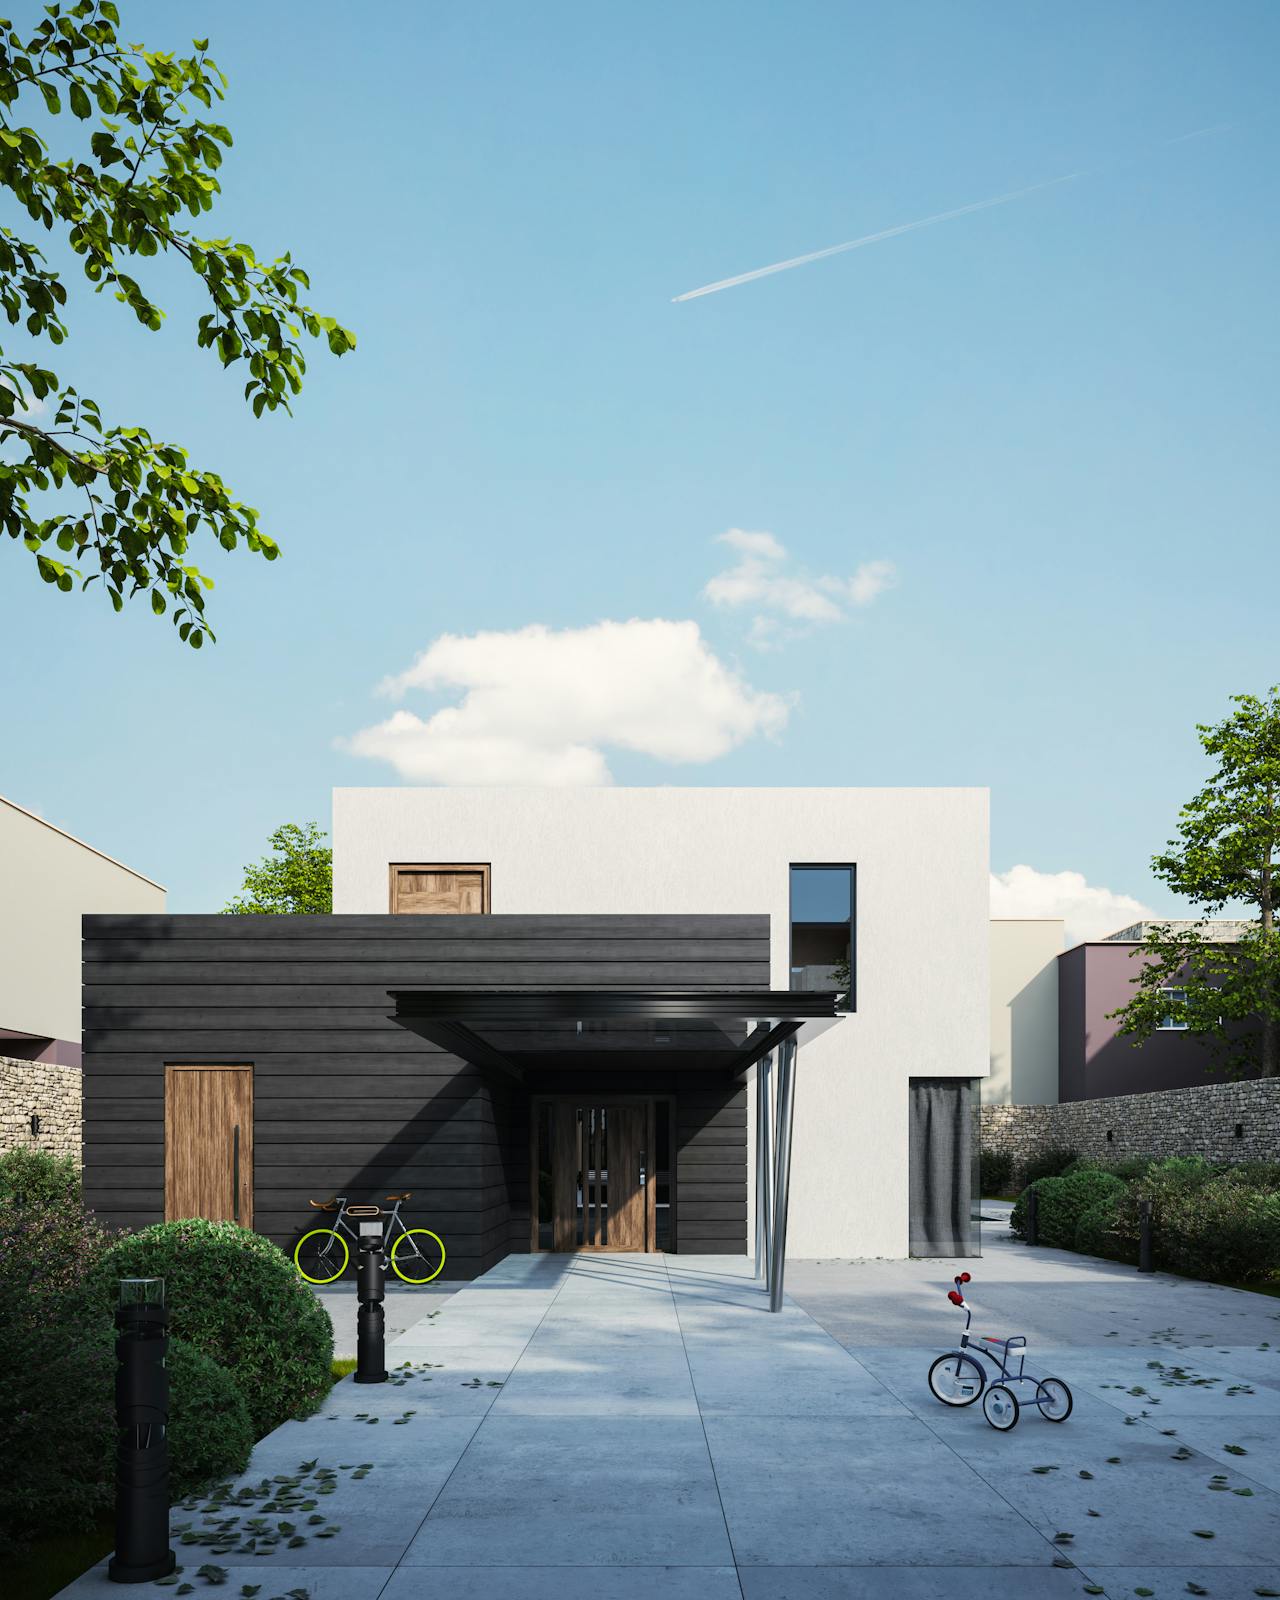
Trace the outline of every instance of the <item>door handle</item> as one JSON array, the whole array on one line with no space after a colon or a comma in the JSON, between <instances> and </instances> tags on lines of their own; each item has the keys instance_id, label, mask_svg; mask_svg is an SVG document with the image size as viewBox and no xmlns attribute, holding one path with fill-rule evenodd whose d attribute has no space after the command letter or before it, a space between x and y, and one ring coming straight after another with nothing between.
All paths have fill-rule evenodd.
<instances>
[{"instance_id":1,"label":"door handle","mask_svg":"<svg viewBox=\"0 0 1280 1600\"><path fill-rule=\"evenodd\" d=\"M233 1210L233 1219L236 1223L240 1223L240 1124L235 1124L233 1130L232 1152Z\"/></svg>"}]
</instances>

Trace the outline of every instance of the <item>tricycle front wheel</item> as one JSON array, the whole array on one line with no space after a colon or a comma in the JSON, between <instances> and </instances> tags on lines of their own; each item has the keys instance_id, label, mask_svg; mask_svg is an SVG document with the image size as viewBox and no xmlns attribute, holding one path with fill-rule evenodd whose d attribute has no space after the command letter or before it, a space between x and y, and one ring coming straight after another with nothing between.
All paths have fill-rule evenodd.
<instances>
[{"instance_id":1,"label":"tricycle front wheel","mask_svg":"<svg viewBox=\"0 0 1280 1600\"><path fill-rule=\"evenodd\" d=\"M979 1362L973 1357L960 1352L951 1352L936 1359L929 1370L928 1381L930 1389L936 1399L947 1406L960 1407L971 1404L981 1396L985 1383L985 1373Z\"/></svg>"},{"instance_id":2,"label":"tricycle front wheel","mask_svg":"<svg viewBox=\"0 0 1280 1600\"><path fill-rule=\"evenodd\" d=\"M1019 1416L1019 1403L1011 1388L998 1383L990 1386L983 1397L983 1409L986 1419L991 1426L999 1431L1009 1431L1017 1424Z\"/></svg>"}]
</instances>

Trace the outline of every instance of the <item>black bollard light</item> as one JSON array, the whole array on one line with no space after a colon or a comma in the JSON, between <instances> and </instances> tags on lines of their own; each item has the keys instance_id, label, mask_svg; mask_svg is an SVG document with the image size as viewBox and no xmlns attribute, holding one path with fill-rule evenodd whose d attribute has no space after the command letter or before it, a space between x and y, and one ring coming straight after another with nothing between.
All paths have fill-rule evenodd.
<instances>
[{"instance_id":1,"label":"black bollard light","mask_svg":"<svg viewBox=\"0 0 1280 1600\"><path fill-rule=\"evenodd\" d=\"M385 1317L383 1303L385 1296L385 1260L383 1254L384 1238L381 1222L362 1222L358 1249L357 1268L357 1291L359 1304L357 1315L357 1365L354 1382L366 1384L386 1382L388 1376L385 1365Z\"/></svg>"},{"instance_id":2,"label":"black bollard light","mask_svg":"<svg viewBox=\"0 0 1280 1600\"><path fill-rule=\"evenodd\" d=\"M1154 1271L1153 1256L1153 1226L1152 1203L1148 1198L1139 1202L1139 1228L1138 1271L1142 1273L1150 1273Z\"/></svg>"},{"instance_id":3,"label":"black bollard light","mask_svg":"<svg viewBox=\"0 0 1280 1600\"><path fill-rule=\"evenodd\" d=\"M1028 1190L1026 1213L1026 1244L1033 1246L1038 1245L1038 1191L1033 1187Z\"/></svg>"},{"instance_id":4,"label":"black bollard light","mask_svg":"<svg viewBox=\"0 0 1280 1600\"><path fill-rule=\"evenodd\" d=\"M169 1545L168 1376L165 1363L168 1347L168 1322L163 1279L121 1279L115 1320L117 1331L116 1407L117 1427L116 1547L108 1567L109 1578L120 1583L140 1583L162 1578L175 1571L176 1557Z\"/></svg>"}]
</instances>

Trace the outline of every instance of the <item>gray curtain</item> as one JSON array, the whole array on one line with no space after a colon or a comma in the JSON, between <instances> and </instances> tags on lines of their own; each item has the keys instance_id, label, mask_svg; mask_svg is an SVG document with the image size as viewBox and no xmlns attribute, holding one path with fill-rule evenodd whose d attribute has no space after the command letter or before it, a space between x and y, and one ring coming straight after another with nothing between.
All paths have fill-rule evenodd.
<instances>
[{"instance_id":1,"label":"gray curtain","mask_svg":"<svg viewBox=\"0 0 1280 1600\"><path fill-rule=\"evenodd\" d=\"M977 1143L974 1132L978 1097L972 1080L951 1078L910 1079L909 1161L910 1165L910 1252L912 1256L963 1257L979 1255L979 1226L974 1202L977 1174Z\"/></svg>"}]
</instances>

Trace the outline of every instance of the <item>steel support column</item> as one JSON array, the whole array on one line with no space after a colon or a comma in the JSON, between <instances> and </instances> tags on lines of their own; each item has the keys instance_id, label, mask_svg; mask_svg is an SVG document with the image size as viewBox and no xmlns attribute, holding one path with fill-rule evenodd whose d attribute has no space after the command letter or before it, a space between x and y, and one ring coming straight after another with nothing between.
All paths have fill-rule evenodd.
<instances>
[{"instance_id":1,"label":"steel support column","mask_svg":"<svg viewBox=\"0 0 1280 1600\"><path fill-rule=\"evenodd\" d=\"M770 1115L769 1074L773 1053L767 1053L756 1064L756 1115L755 1226L755 1278L759 1280L768 1276L769 1252L770 1142L769 1137Z\"/></svg>"},{"instance_id":2,"label":"steel support column","mask_svg":"<svg viewBox=\"0 0 1280 1600\"><path fill-rule=\"evenodd\" d=\"M773 1210L772 1269L770 1276L770 1312L781 1311L783 1299L787 1220L794 1111L794 1090L797 1043L793 1036L783 1043L779 1052L779 1076L777 1098L777 1135L775 1161L775 1192Z\"/></svg>"}]
</instances>

